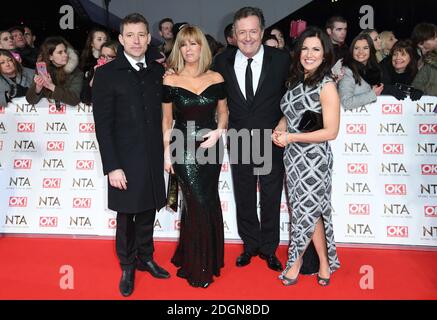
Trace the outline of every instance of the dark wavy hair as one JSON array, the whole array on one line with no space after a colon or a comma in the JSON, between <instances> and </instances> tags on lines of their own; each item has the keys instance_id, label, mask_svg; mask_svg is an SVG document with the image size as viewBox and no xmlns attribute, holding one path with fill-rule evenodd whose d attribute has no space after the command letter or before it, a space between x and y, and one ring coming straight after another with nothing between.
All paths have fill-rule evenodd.
<instances>
[{"instance_id":1,"label":"dark wavy hair","mask_svg":"<svg viewBox=\"0 0 437 320\"><path fill-rule=\"evenodd\" d=\"M361 82L363 70L381 70L377 61L376 54L376 50L374 46L373 41L368 34L360 33L353 40L349 49L349 53L345 58L343 64L351 69L356 84L361 85ZM370 54L369 59L366 65L364 65L353 58L353 53L356 42L360 40L364 40L368 43Z\"/></svg>"},{"instance_id":2,"label":"dark wavy hair","mask_svg":"<svg viewBox=\"0 0 437 320\"><path fill-rule=\"evenodd\" d=\"M328 35L322 29L315 27L308 27L299 37L294 47L292 63L290 69L290 75L286 83L288 88L292 88L302 81L304 85L312 87L316 85L326 76L331 76L331 69L334 63L335 58L332 43ZM319 67L305 79L305 71L300 61L300 58L304 41L310 37L315 37L319 39L322 45L323 51L323 60Z\"/></svg>"},{"instance_id":3,"label":"dark wavy hair","mask_svg":"<svg viewBox=\"0 0 437 320\"><path fill-rule=\"evenodd\" d=\"M16 74L22 74L23 69L22 68L21 64L17 61L9 50L4 49L0 49L0 56L5 56L11 59L14 65Z\"/></svg>"},{"instance_id":4,"label":"dark wavy hair","mask_svg":"<svg viewBox=\"0 0 437 320\"><path fill-rule=\"evenodd\" d=\"M418 71L418 57L417 52L414 47L413 42L410 40L400 40L395 43L390 52L390 57L392 58L395 53L398 52L404 52L408 54L410 58L410 61L405 70L408 74L410 74L413 79L416 75ZM391 60L390 63L392 64Z\"/></svg>"}]
</instances>

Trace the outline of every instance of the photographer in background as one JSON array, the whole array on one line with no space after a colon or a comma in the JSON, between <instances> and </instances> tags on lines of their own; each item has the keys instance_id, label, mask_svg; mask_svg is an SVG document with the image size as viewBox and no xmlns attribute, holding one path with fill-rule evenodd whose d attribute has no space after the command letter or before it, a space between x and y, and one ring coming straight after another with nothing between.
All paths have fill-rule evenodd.
<instances>
[{"instance_id":1,"label":"photographer in background","mask_svg":"<svg viewBox=\"0 0 437 320\"><path fill-rule=\"evenodd\" d=\"M25 96L28 88L30 87L33 82L34 71L30 69L21 66L19 62L15 59L9 50L0 49L0 106L6 106L13 98Z\"/></svg>"}]
</instances>

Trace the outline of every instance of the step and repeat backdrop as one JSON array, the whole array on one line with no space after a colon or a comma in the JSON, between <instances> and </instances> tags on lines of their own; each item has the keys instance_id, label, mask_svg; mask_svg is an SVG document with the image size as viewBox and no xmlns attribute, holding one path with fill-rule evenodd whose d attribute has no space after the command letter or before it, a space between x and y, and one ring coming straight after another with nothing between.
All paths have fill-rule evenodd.
<instances>
[{"instance_id":1,"label":"step and repeat backdrop","mask_svg":"<svg viewBox=\"0 0 437 320\"><path fill-rule=\"evenodd\" d=\"M334 228L336 241L340 243L437 246L437 114L433 112L437 104L437 97L424 97L419 101L398 101L390 97L379 97L377 102L352 111L342 111L339 136L331 144L334 155L334 167L332 199ZM14 234L35 234L113 236L116 228L115 212L107 209L106 177L102 176L102 167L96 139L91 106L85 105L57 107L44 99L37 105L28 104L23 97L0 109L0 232ZM239 240L232 186L231 169L226 155L219 183L225 228L226 240ZM164 208L157 214L154 234L156 238L179 238L180 213ZM289 238L290 220L287 202L284 193L281 208L280 231L281 240L287 242Z\"/></svg>"}]
</instances>

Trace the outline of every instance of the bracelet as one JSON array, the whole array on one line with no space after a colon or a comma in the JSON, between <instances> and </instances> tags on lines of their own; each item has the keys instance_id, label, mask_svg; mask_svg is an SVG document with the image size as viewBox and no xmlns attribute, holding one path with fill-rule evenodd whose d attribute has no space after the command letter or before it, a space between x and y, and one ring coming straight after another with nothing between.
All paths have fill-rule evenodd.
<instances>
[{"instance_id":1,"label":"bracelet","mask_svg":"<svg viewBox=\"0 0 437 320\"><path fill-rule=\"evenodd\" d=\"M290 141L289 143L289 137L290 133L288 132L287 131L286 140L287 145L291 143Z\"/></svg>"}]
</instances>

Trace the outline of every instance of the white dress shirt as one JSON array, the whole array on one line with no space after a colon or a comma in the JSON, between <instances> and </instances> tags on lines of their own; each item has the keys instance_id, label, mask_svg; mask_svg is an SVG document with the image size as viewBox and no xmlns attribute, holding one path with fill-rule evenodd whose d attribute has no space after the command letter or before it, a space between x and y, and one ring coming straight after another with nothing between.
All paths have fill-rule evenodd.
<instances>
[{"instance_id":1,"label":"white dress shirt","mask_svg":"<svg viewBox=\"0 0 437 320\"><path fill-rule=\"evenodd\" d=\"M247 60L248 58L239 50L237 50L234 64L234 68L236 75L237 80L241 91L244 97L246 98L245 84L245 78L246 68L248 63ZM263 46L261 46L258 52L253 56L253 60L251 64L253 84L253 91L255 95L258 85L261 73L262 67L263 62L264 50Z\"/></svg>"},{"instance_id":2,"label":"white dress shirt","mask_svg":"<svg viewBox=\"0 0 437 320\"><path fill-rule=\"evenodd\" d=\"M137 65L136 64L140 62L144 64L144 68L148 67L147 66L145 59L145 55L140 61L138 61L131 57L125 52L123 52L125 56L129 62L136 71L139 71L140 69L141 68Z\"/></svg>"}]
</instances>

